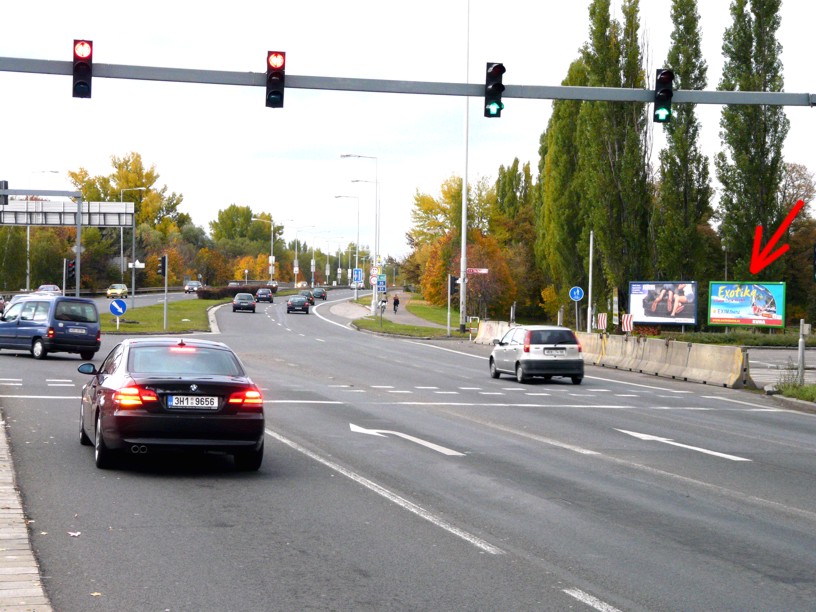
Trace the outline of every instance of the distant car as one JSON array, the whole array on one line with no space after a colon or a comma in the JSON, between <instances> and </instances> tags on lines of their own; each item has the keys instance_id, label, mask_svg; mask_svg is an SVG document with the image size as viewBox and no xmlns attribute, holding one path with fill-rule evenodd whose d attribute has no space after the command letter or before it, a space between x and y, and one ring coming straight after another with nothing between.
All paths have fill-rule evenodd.
<instances>
[{"instance_id":1,"label":"distant car","mask_svg":"<svg viewBox=\"0 0 816 612\"><path fill-rule=\"evenodd\" d=\"M237 293L233 299L232 306L232 312L241 311L249 311L255 314L256 308L256 302L254 296L249 293Z\"/></svg>"},{"instance_id":2,"label":"distant car","mask_svg":"<svg viewBox=\"0 0 816 612\"><path fill-rule=\"evenodd\" d=\"M354 283L353 281L349 283L349 288L354 289L364 289L364 284L362 281Z\"/></svg>"},{"instance_id":3,"label":"distant car","mask_svg":"<svg viewBox=\"0 0 816 612\"><path fill-rule=\"evenodd\" d=\"M317 287L319 288L315 288L312 292L314 298L317 299L317 298L321 299L325 301L327 298L327 290L321 287Z\"/></svg>"},{"instance_id":4,"label":"distant car","mask_svg":"<svg viewBox=\"0 0 816 612\"><path fill-rule=\"evenodd\" d=\"M300 281L297 285L298 288L307 288L309 285L310 284L306 281Z\"/></svg>"},{"instance_id":5,"label":"distant car","mask_svg":"<svg viewBox=\"0 0 816 612\"><path fill-rule=\"evenodd\" d=\"M139 455L165 450L188 451L212 451L232 454L237 470L258 471L263 461L265 428L263 395L248 375L236 354L226 344L206 340L151 337L126 339L116 345L97 369L92 363L83 363L77 371L92 376L82 389L79 421L79 440L82 445L94 446L95 465L101 469L114 468L119 454Z\"/></svg>"},{"instance_id":6,"label":"distant car","mask_svg":"<svg viewBox=\"0 0 816 612\"><path fill-rule=\"evenodd\" d=\"M52 284L43 284L38 287L35 293L46 295L62 295L62 292L58 285Z\"/></svg>"},{"instance_id":7,"label":"distant car","mask_svg":"<svg viewBox=\"0 0 816 612\"><path fill-rule=\"evenodd\" d=\"M299 294L305 297L311 306L315 304L314 293L310 290L300 290Z\"/></svg>"},{"instance_id":8,"label":"distant car","mask_svg":"<svg viewBox=\"0 0 816 612\"><path fill-rule=\"evenodd\" d=\"M502 373L514 375L520 384L533 377L543 377L546 381L555 376L570 377L573 384L581 384L584 374L584 362L580 343L573 331L566 327L554 326L520 326L511 328L500 340L494 340L494 347L489 359L490 377L499 378Z\"/></svg>"},{"instance_id":9,"label":"distant car","mask_svg":"<svg viewBox=\"0 0 816 612\"><path fill-rule=\"evenodd\" d=\"M106 293L106 297L110 299L117 298L127 298L128 294L128 290L127 285L123 284L113 284L108 287Z\"/></svg>"},{"instance_id":10,"label":"distant car","mask_svg":"<svg viewBox=\"0 0 816 612\"><path fill-rule=\"evenodd\" d=\"M228 287L239 287L240 285L241 284L237 281L231 281L228 283Z\"/></svg>"},{"instance_id":11,"label":"distant car","mask_svg":"<svg viewBox=\"0 0 816 612\"><path fill-rule=\"evenodd\" d=\"M296 311L300 312L309 313L309 308L310 304L308 300L305 296L299 294L291 296L290 297L287 302L287 313L290 313Z\"/></svg>"},{"instance_id":12,"label":"distant car","mask_svg":"<svg viewBox=\"0 0 816 612\"><path fill-rule=\"evenodd\" d=\"M256 302L261 302L263 301L271 303L273 302L273 293L270 288L263 287L256 290L255 298Z\"/></svg>"},{"instance_id":13,"label":"distant car","mask_svg":"<svg viewBox=\"0 0 816 612\"><path fill-rule=\"evenodd\" d=\"M185 294L190 293L194 293L203 288L202 282L192 280L185 283L184 290Z\"/></svg>"},{"instance_id":14,"label":"distant car","mask_svg":"<svg viewBox=\"0 0 816 612\"><path fill-rule=\"evenodd\" d=\"M267 282L267 286L272 292L273 293L277 293L278 287L278 282L275 280L271 280Z\"/></svg>"}]
</instances>

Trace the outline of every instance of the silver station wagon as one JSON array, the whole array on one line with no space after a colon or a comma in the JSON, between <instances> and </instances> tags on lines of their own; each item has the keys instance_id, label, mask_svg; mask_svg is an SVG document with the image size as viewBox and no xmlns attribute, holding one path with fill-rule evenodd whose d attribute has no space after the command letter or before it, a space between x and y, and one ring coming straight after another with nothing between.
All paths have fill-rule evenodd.
<instances>
[{"instance_id":1,"label":"silver station wagon","mask_svg":"<svg viewBox=\"0 0 816 612\"><path fill-rule=\"evenodd\" d=\"M494 340L494 347L489 359L490 374L494 378L499 378L502 373L514 375L520 384L534 377L542 377L549 381L553 376L570 377L573 384L581 384L584 374L584 364L580 342L572 330L566 327L537 325L512 327L501 339Z\"/></svg>"}]
</instances>

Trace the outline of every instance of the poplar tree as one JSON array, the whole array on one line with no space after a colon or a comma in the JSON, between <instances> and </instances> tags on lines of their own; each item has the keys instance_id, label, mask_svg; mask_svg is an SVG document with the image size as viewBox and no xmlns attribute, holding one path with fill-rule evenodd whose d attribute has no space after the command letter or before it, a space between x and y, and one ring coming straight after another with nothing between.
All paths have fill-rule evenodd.
<instances>
[{"instance_id":1,"label":"poplar tree","mask_svg":"<svg viewBox=\"0 0 816 612\"><path fill-rule=\"evenodd\" d=\"M723 108L720 123L723 149L716 157L717 176L722 186L718 215L721 221L720 234L728 250L736 278L749 278L749 267L756 225L764 226L764 241L770 236L786 214L779 192L784 167L782 147L790 125L782 106L761 105L730 105ZM780 58L781 46L775 37L781 21L779 0L733 0L730 9L734 23L725 31L723 47L725 62L718 89L728 91L747 91L778 92L783 90L782 64ZM779 277L773 270L782 264L778 262L760 273L761 278Z\"/></svg>"},{"instance_id":2,"label":"poplar tree","mask_svg":"<svg viewBox=\"0 0 816 612\"><path fill-rule=\"evenodd\" d=\"M690 280L700 277L705 267L704 256L706 227L711 216L711 189L708 168L708 158L699 151L700 127L693 104L677 104L673 110L671 120L663 125L667 138L667 147L660 152L660 172L655 233L657 238L658 277L664 279ZM671 37L672 42L664 67L673 70L675 77L675 88L685 90L703 90L706 86L706 63L702 56L697 0L672 0L671 17L674 27Z\"/></svg>"}]
</instances>

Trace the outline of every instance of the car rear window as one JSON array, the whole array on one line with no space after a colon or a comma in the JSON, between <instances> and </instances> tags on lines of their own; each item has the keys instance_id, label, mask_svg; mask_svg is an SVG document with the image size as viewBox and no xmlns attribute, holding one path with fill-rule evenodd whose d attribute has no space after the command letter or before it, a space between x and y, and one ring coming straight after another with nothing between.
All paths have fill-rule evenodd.
<instances>
[{"instance_id":1,"label":"car rear window","mask_svg":"<svg viewBox=\"0 0 816 612\"><path fill-rule=\"evenodd\" d=\"M530 344L578 344L575 335L569 330L532 330L530 338Z\"/></svg>"},{"instance_id":2,"label":"car rear window","mask_svg":"<svg viewBox=\"0 0 816 612\"><path fill-rule=\"evenodd\" d=\"M137 374L162 374L181 375L185 374L206 375L244 376L243 370L233 354L225 350L198 347L160 346L147 346L145 347L132 347L129 354L128 371Z\"/></svg>"},{"instance_id":3,"label":"car rear window","mask_svg":"<svg viewBox=\"0 0 816 612\"><path fill-rule=\"evenodd\" d=\"M87 303L64 300L57 302L54 316L58 320L92 323L98 322L98 314L95 306L91 303Z\"/></svg>"}]
</instances>

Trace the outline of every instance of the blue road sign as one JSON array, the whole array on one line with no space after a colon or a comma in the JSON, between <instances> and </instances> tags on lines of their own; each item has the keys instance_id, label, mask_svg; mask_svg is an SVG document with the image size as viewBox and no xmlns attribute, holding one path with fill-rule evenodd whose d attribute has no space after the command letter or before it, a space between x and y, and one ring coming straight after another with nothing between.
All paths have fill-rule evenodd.
<instances>
[{"instance_id":1,"label":"blue road sign","mask_svg":"<svg viewBox=\"0 0 816 612\"><path fill-rule=\"evenodd\" d=\"M584 291L580 286L575 286L570 289L569 294L570 298L574 301L579 301L583 299L584 295Z\"/></svg>"},{"instance_id":2,"label":"blue road sign","mask_svg":"<svg viewBox=\"0 0 816 612\"><path fill-rule=\"evenodd\" d=\"M109 308L111 313L115 316L123 316L127 309L127 306L125 300L119 299L114 299L110 304Z\"/></svg>"},{"instance_id":3,"label":"blue road sign","mask_svg":"<svg viewBox=\"0 0 816 612\"><path fill-rule=\"evenodd\" d=\"M353 271L353 282L358 283L363 282L363 272L362 268L354 268Z\"/></svg>"}]
</instances>

